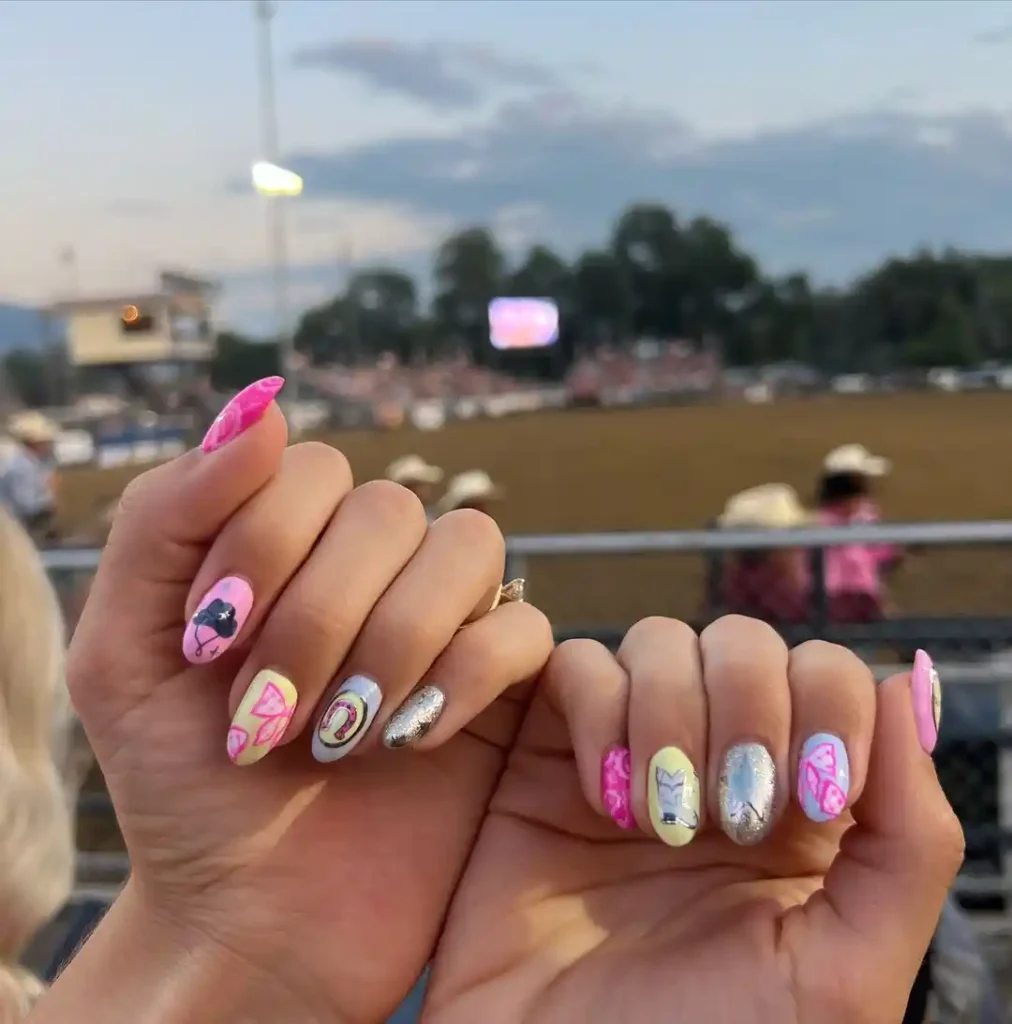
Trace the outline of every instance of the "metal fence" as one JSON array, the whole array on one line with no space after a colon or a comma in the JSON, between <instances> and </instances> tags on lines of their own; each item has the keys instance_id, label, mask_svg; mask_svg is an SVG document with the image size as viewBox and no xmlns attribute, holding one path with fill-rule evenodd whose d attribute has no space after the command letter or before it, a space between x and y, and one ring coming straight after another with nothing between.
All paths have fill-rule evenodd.
<instances>
[{"instance_id":1,"label":"metal fence","mask_svg":"<svg viewBox=\"0 0 1012 1024\"><path fill-rule=\"evenodd\" d=\"M675 614L701 626L726 610L722 587L735 560L747 553L807 549L811 595L803 617L775 625L792 644L816 636L857 649L881 679L908 663L914 649L923 647L932 653L945 688L945 706L936 760L943 783L963 822L967 840L967 862L957 887L965 904L974 909L1004 911L1012 883L1012 521L873 525L781 531L704 531L515 536L508 543L508 577L526 577L528 598L551 614L558 639L590 635L613 647L639 614ZM936 574L936 590L957 595L958 608L894 608L886 615L858 622L839 619L824 588L827 550L853 544L898 545L924 553L917 580ZM124 853L92 843L79 854L79 898L104 897L115 891L129 869ZM650 608L628 600L638 572L655 571L659 560L680 558L683 572L673 562L664 570L674 592L687 581L701 592L692 616L664 598L668 590L654 588ZM46 563L61 588L91 571L97 563L99 551L60 549L45 552ZM82 838L94 833L87 823L112 819L108 798L100 791L84 792L79 807ZM586 623L567 615L567 609L584 607L599 612ZM600 602L588 591L587 580L595 581ZM931 561L933 553L945 549L951 555ZM584 563L581 572L571 573L575 561ZM980 593L993 595L982 603Z\"/></svg>"}]
</instances>

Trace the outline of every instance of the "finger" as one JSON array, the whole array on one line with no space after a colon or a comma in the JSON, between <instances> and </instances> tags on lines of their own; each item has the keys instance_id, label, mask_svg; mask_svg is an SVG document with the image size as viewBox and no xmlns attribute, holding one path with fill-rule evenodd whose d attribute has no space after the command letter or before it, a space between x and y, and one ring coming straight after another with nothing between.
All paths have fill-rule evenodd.
<instances>
[{"instance_id":1,"label":"finger","mask_svg":"<svg viewBox=\"0 0 1012 1024\"><path fill-rule=\"evenodd\" d=\"M963 860L964 847L961 827L943 792L930 756L923 751L917 723L932 715L932 685L912 687L909 673L893 676L878 687L876 725L863 797L851 809L857 825L845 834L839 854L826 877L824 889L806 904L806 912L831 948L868 948L913 979L934 932L947 894ZM855 932L868 941L854 943ZM915 720L915 700L920 702ZM884 1020L890 1009L883 1007Z\"/></svg>"},{"instance_id":2,"label":"finger","mask_svg":"<svg viewBox=\"0 0 1012 1024\"><path fill-rule=\"evenodd\" d=\"M859 799L863 787L875 724L876 690L874 677L865 663L847 648L815 639L790 651L788 670L792 704L792 764L796 766L793 791L802 810L812 821L821 823L837 818L850 803Z\"/></svg>"},{"instance_id":3,"label":"finger","mask_svg":"<svg viewBox=\"0 0 1012 1024\"><path fill-rule=\"evenodd\" d=\"M389 748L414 746L423 751L439 747L467 726L511 687L529 681L541 671L551 654L554 642L551 626L544 614L528 603L506 604L457 632L448 646L432 665L422 686L409 696L390 717L383 732L383 743Z\"/></svg>"},{"instance_id":4,"label":"finger","mask_svg":"<svg viewBox=\"0 0 1012 1024\"><path fill-rule=\"evenodd\" d=\"M282 383L281 378L268 378L249 387L229 403L210 432L209 449L195 449L136 478L125 488L86 607L75 631L69 682L79 711L87 707L91 740L102 727L95 714L115 721L125 707L145 695L163 673L151 669L156 658L178 659L178 637L171 636L189 587L205 555L206 547L230 517L266 484L278 469L287 440L287 424L273 400ZM134 640L151 638L151 643L110 644L110 629L127 622ZM131 655L137 664L123 664Z\"/></svg>"},{"instance_id":5,"label":"finger","mask_svg":"<svg viewBox=\"0 0 1012 1024\"><path fill-rule=\"evenodd\" d=\"M384 706L397 708L476 609L489 607L502 579L505 557L505 541L493 520L483 513L468 509L448 513L431 525L417 553L373 608L327 696L313 736L313 755L318 761L331 762L347 755L368 737L375 720L382 727L389 715Z\"/></svg>"},{"instance_id":6,"label":"finger","mask_svg":"<svg viewBox=\"0 0 1012 1024\"><path fill-rule=\"evenodd\" d=\"M551 655L542 678L546 697L559 711L567 724L576 761L581 787L588 804L600 814L612 818L622 829L632 829L636 824L632 807L632 769L627 727L630 686L629 676L610 651L600 643L587 639L573 639L560 644Z\"/></svg>"},{"instance_id":7,"label":"finger","mask_svg":"<svg viewBox=\"0 0 1012 1024\"><path fill-rule=\"evenodd\" d=\"M637 820L645 831L653 830L668 845L683 846L692 840L700 826L703 808L697 765L707 764L707 712L697 636L686 624L670 619L655 617L641 620L628 631L616 655L630 679L628 729L631 752L633 809ZM637 780L646 780L646 786L637 785Z\"/></svg>"},{"instance_id":8,"label":"finger","mask_svg":"<svg viewBox=\"0 0 1012 1024\"><path fill-rule=\"evenodd\" d=\"M787 789L778 776L786 776L791 724L791 701L787 678L788 650L779 635L765 622L730 614L709 625L699 637L709 716L709 748L713 755L708 771L709 808L727 836L740 845L751 845L761 841L772 828L779 808L786 804Z\"/></svg>"},{"instance_id":9,"label":"finger","mask_svg":"<svg viewBox=\"0 0 1012 1024\"><path fill-rule=\"evenodd\" d=\"M184 657L195 665L212 661L256 630L279 593L309 555L338 506L352 486L351 469L345 456L334 447L314 441L293 446L285 451L278 474L227 523L210 548L192 586L186 606L186 625L182 642Z\"/></svg>"},{"instance_id":10,"label":"finger","mask_svg":"<svg viewBox=\"0 0 1012 1024\"><path fill-rule=\"evenodd\" d=\"M357 488L343 500L312 553L275 602L233 684L230 697L231 724L226 742L232 761L242 766L255 763L281 742L291 742L299 735L377 602L414 555L426 534L425 510L418 498L405 487L380 479ZM272 541L272 532L262 535L250 532L251 542L267 548ZM273 522L264 519L260 526L273 532ZM298 495L288 494L286 504L301 500Z\"/></svg>"}]
</instances>

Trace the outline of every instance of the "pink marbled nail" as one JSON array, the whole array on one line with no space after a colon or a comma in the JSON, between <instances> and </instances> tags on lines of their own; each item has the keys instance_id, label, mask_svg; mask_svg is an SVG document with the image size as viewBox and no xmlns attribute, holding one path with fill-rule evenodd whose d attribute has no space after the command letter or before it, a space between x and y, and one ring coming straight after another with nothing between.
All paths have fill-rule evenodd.
<instances>
[{"instance_id":1,"label":"pink marbled nail","mask_svg":"<svg viewBox=\"0 0 1012 1024\"><path fill-rule=\"evenodd\" d=\"M284 377L272 376L260 380L248 386L232 398L216 418L202 441L201 448L206 454L216 451L236 438L259 420L285 383Z\"/></svg>"},{"instance_id":2,"label":"pink marbled nail","mask_svg":"<svg viewBox=\"0 0 1012 1024\"><path fill-rule=\"evenodd\" d=\"M622 829L631 829L636 825L631 806L631 758L630 749L623 747L613 747L606 754L602 762L601 779L602 800L610 816Z\"/></svg>"},{"instance_id":3,"label":"pink marbled nail","mask_svg":"<svg viewBox=\"0 0 1012 1024\"><path fill-rule=\"evenodd\" d=\"M923 748L928 754L932 753L937 742L941 716L941 693L939 677L930 656L923 650L916 651L911 678L911 689L914 714L918 737Z\"/></svg>"},{"instance_id":4,"label":"pink marbled nail","mask_svg":"<svg viewBox=\"0 0 1012 1024\"><path fill-rule=\"evenodd\" d=\"M213 661L227 650L235 642L253 606L253 592L249 583L240 577L230 576L218 581L202 598L185 631L182 645L184 657L193 664L204 664Z\"/></svg>"}]
</instances>

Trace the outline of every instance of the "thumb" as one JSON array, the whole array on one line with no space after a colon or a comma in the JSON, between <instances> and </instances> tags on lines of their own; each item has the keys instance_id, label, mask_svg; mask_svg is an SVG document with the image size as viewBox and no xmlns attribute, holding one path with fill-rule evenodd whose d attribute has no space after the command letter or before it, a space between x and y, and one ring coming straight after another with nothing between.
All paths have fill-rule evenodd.
<instances>
[{"instance_id":1,"label":"thumb","mask_svg":"<svg viewBox=\"0 0 1012 1024\"><path fill-rule=\"evenodd\" d=\"M942 789L928 751L934 748L940 711L939 681L927 653L918 651L913 672L892 676L878 687L876 724L866 785L852 813L857 824L844 835L840 852L825 880L824 899L813 901L812 913L829 915L830 921L820 921L836 950L854 948L855 933L862 937L861 951L874 957L879 968L888 963L912 981L934 934L948 891L963 861L964 847L962 828Z\"/></svg>"},{"instance_id":2,"label":"thumb","mask_svg":"<svg viewBox=\"0 0 1012 1024\"><path fill-rule=\"evenodd\" d=\"M115 716L117 704L138 698L171 666L179 664L178 636L189 588L202 563L207 548L228 519L270 479L278 469L287 441L287 425L273 399L284 385L283 377L270 377L248 386L230 401L211 427L201 446L138 477L125 488L87 603L74 634L67 677L76 706L98 699Z\"/></svg>"}]
</instances>

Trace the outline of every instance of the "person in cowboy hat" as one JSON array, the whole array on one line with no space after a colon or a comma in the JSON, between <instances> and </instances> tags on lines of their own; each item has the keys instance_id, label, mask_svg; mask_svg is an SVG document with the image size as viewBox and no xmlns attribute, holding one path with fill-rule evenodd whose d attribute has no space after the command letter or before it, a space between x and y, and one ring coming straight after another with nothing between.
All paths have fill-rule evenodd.
<instances>
[{"instance_id":1,"label":"person in cowboy hat","mask_svg":"<svg viewBox=\"0 0 1012 1024\"><path fill-rule=\"evenodd\" d=\"M459 474L452 478L445 493L438 503L437 508L440 514L459 508L473 508L493 516L493 507L503 496L502 488L494 483L488 473L483 470L470 470Z\"/></svg>"},{"instance_id":2,"label":"person in cowboy hat","mask_svg":"<svg viewBox=\"0 0 1012 1024\"><path fill-rule=\"evenodd\" d=\"M32 409L12 415L8 420L6 434L0 441L0 503L19 519L37 542L54 540L55 482L53 455L54 444L59 432L56 424L40 412Z\"/></svg>"},{"instance_id":3,"label":"person in cowboy hat","mask_svg":"<svg viewBox=\"0 0 1012 1024\"><path fill-rule=\"evenodd\" d=\"M810 578L805 550L786 547L738 552L728 558L722 582L722 603L727 611L754 617L773 624L803 622L809 615ZM782 483L770 483L748 489L732 496L717 521L718 528L725 530L789 529L810 525L815 518L802 504L794 488Z\"/></svg>"},{"instance_id":4,"label":"person in cowboy hat","mask_svg":"<svg viewBox=\"0 0 1012 1024\"><path fill-rule=\"evenodd\" d=\"M421 456L410 454L394 460L385 471L386 478L407 488L417 495L425 507L429 519L434 518L431 507L435 494L435 488L443 479L444 473L441 468L426 462Z\"/></svg>"},{"instance_id":5,"label":"person in cowboy hat","mask_svg":"<svg viewBox=\"0 0 1012 1024\"><path fill-rule=\"evenodd\" d=\"M872 453L863 445L852 443L835 448L825 457L818 483L818 518L821 525L838 526L875 523L881 519L879 507L874 497L875 482L887 476L891 470L890 460ZM893 545L854 544L827 549L825 566L826 588L841 621L867 621L880 618L887 603L882 577L900 565L904 551Z\"/></svg>"}]
</instances>

